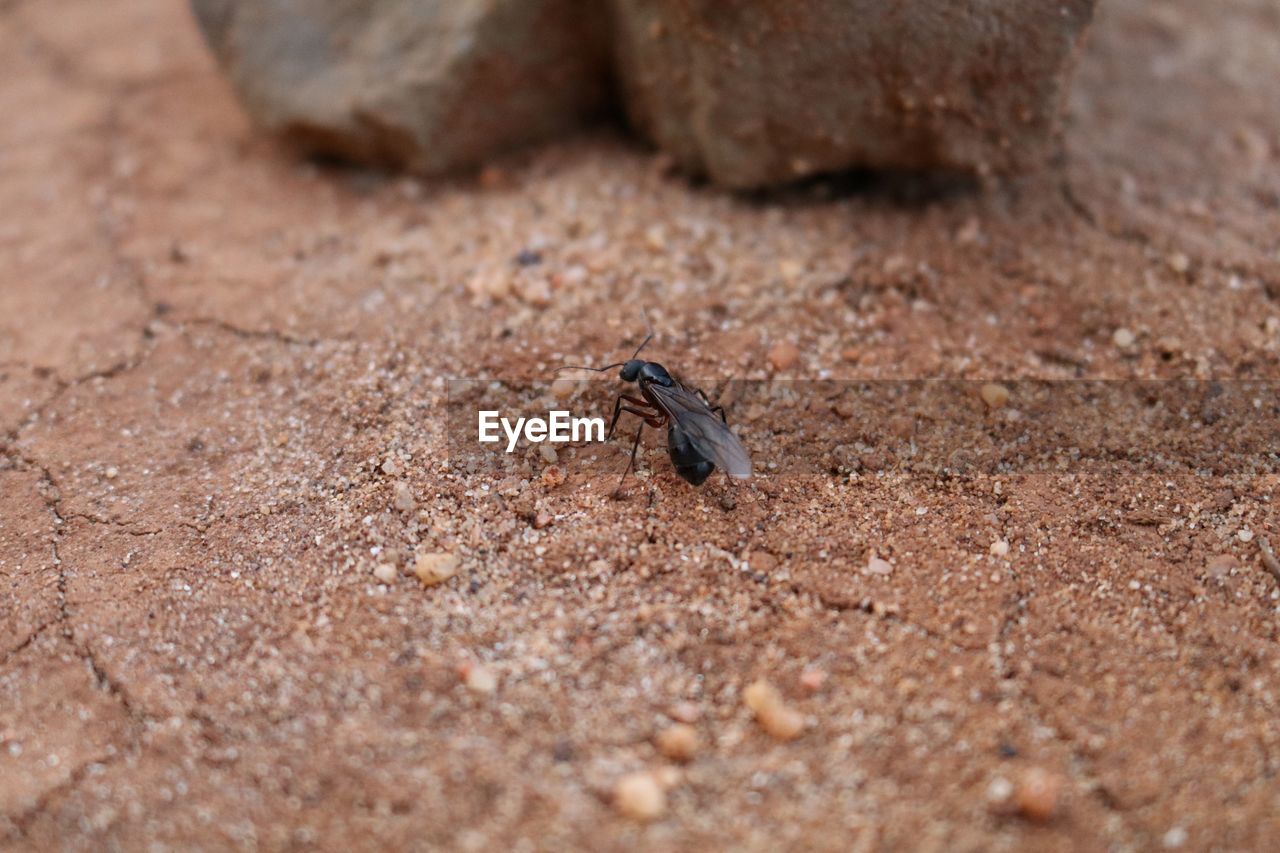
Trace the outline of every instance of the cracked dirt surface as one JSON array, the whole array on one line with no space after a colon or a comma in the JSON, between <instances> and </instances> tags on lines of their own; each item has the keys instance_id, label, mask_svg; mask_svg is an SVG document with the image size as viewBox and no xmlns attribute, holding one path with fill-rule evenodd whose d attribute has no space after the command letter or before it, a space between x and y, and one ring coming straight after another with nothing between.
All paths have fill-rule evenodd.
<instances>
[{"instance_id":1,"label":"cracked dirt surface","mask_svg":"<svg viewBox=\"0 0 1280 853\"><path fill-rule=\"evenodd\" d=\"M857 176L744 199L689 185L617 135L599 131L496 165L479 178L427 183L303 163L253 133L205 53L181 2L2 2L0 7L0 506L0 844L17 849L178 847L632 847L1039 849L1275 849L1280 837L1280 591L1259 562L1256 536L1280 537L1274 465L1177 467L1142 458L1055 470L928 472L894 457L892 438L927 442L947 421L927 412L845 427L870 446L854 474L828 466L814 437L832 420L831 404L800 399L764 414L730 410L760 465L784 455L805 464L729 492L718 479L696 491L675 480L654 443L628 500L609 499L624 450L562 456L565 484L549 487L536 453L511 474L450 468L444 410L447 376L543 377L562 362L610 358L638 342L641 304L659 330L653 356L693 377L771 377L770 344L794 341L800 357L782 379L1172 377L1276 380L1280 347L1280 121L1267 82L1280 74L1274 3L1105 2L1079 68L1061 164L1050 174L987 190L941 180ZM619 775L666 765L652 742L679 702L693 703L703 746L669 790L666 815L645 825L619 815L610 799ZM797 741L773 742L743 708L742 687L764 675L809 722ZM1052 819L1029 822L992 797L1036 767L1061 785ZM415 547L457 554L459 576L427 590L406 574ZM498 677L494 694L467 691L457 670L480 660ZM384 587L370 573L378 561L401 565L401 578ZM811 667L829 676L816 693L801 686ZM890 574L864 572L872 552L890 561ZM541 262L518 267L520 250L537 249Z\"/></svg>"}]
</instances>

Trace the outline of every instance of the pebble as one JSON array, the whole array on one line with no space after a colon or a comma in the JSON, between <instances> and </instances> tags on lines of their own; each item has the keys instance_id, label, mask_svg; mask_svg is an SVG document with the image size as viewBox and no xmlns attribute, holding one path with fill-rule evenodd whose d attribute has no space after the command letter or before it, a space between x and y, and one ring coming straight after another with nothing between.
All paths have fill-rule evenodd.
<instances>
[{"instance_id":1,"label":"pebble","mask_svg":"<svg viewBox=\"0 0 1280 853\"><path fill-rule=\"evenodd\" d=\"M660 753L673 761L686 762L692 759L696 754L700 745L697 732L692 726L682 723L677 723L659 732L655 742Z\"/></svg>"},{"instance_id":2,"label":"pebble","mask_svg":"<svg viewBox=\"0 0 1280 853\"><path fill-rule=\"evenodd\" d=\"M1006 405L1010 397L1010 391L1006 386L996 383L986 383L981 387L980 394L983 400L988 407L992 409L998 409Z\"/></svg>"},{"instance_id":3,"label":"pebble","mask_svg":"<svg viewBox=\"0 0 1280 853\"><path fill-rule=\"evenodd\" d=\"M468 281L467 288L477 298L501 299L511 293L511 280L505 272L490 270L482 270L473 275Z\"/></svg>"},{"instance_id":4,"label":"pebble","mask_svg":"<svg viewBox=\"0 0 1280 853\"><path fill-rule=\"evenodd\" d=\"M396 567L392 564L383 562L376 565L373 570L374 577L381 583L386 584L390 584L395 580L397 573Z\"/></svg>"},{"instance_id":5,"label":"pebble","mask_svg":"<svg viewBox=\"0 0 1280 853\"><path fill-rule=\"evenodd\" d=\"M773 685L762 679L754 682L743 691L744 704L752 711L761 727L771 736L780 741L793 740L803 732L805 721L803 715L786 705L781 695Z\"/></svg>"},{"instance_id":6,"label":"pebble","mask_svg":"<svg viewBox=\"0 0 1280 853\"><path fill-rule=\"evenodd\" d=\"M571 397L577 392L579 383L577 381L568 379L555 380L551 383L550 392L553 398L557 400L565 400Z\"/></svg>"},{"instance_id":7,"label":"pebble","mask_svg":"<svg viewBox=\"0 0 1280 853\"><path fill-rule=\"evenodd\" d=\"M800 353L796 345L788 341L778 341L769 348L767 355L768 360L775 370L784 371L793 367L799 361Z\"/></svg>"},{"instance_id":8,"label":"pebble","mask_svg":"<svg viewBox=\"0 0 1280 853\"><path fill-rule=\"evenodd\" d=\"M1115 330L1112 337L1112 341L1116 347L1123 349L1131 347L1136 342L1136 337L1132 331L1124 327L1120 327Z\"/></svg>"},{"instance_id":9,"label":"pebble","mask_svg":"<svg viewBox=\"0 0 1280 853\"><path fill-rule=\"evenodd\" d=\"M876 555L872 554L868 561L866 569L867 573L885 576L892 574L893 570L892 564Z\"/></svg>"},{"instance_id":10,"label":"pebble","mask_svg":"<svg viewBox=\"0 0 1280 853\"><path fill-rule=\"evenodd\" d=\"M463 682L467 689L475 693L490 694L496 690L497 684L497 679L492 670L479 663L467 663L462 669Z\"/></svg>"},{"instance_id":11,"label":"pebble","mask_svg":"<svg viewBox=\"0 0 1280 853\"><path fill-rule=\"evenodd\" d=\"M393 505L396 510L403 513L412 513L416 507L416 502L411 488L407 482L399 481L394 484L393 491Z\"/></svg>"},{"instance_id":12,"label":"pebble","mask_svg":"<svg viewBox=\"0 0 1280 853\"><path fill-rule=\"evenodd\" d=\"M432 586L442 583L455 575L457 571L457 559L455 555L444 552L424 552L418 554L415 561L414 572L424 586Z\"/></svg>"},{"instance_id":13,"label":"pebble","mask_svg":"<svg viewBox=\"0 0 1280 853\"><path fill-rule=\"evenodd\" d=\"M781 259L778 264L779 273L784 280L788 282L792 282L801 276L804 269L803 265L800 261L793 259Z\"/></svg>"},{"instance_id":14,"label":"pebble","mask_svg":"<svg viewBox=\"0 0 1280 853\"><path fill-rule=\"evenodd\" d=\"M1041 768L1030 768L1021 777L1014 791L1013 801L1019 813L1029 820L1036 822L1047 822L1053 818L1057 811L1063 782L1059 777Z\"/></svg>"},{"instance_id":15,"label":"pebble","mask_svg":"<svg viewBox=\"0 0 1280 853\"><path fill-rule=\"evenodd\" d=\"M1188 839L1188 833L1183 827L1173 827L1166 832L1162 837L1162 846L1166 849L1177 849L1182 847Z\"/></svg>"},{"instance_id":16,"label":"pebble","mask_svg":"<svg viewBox=\"0 0 1280 853\"><path fill-rule=\"evenodd\" d=\"M544 442L539 449L539 453L544 462L554 465L558 460L558 453L554 447Z\"/></svg>"},{"instance_id":17,"label":"pebble","mask_svg":"<svg viewBox=\"0 0 1280 853\"><path fill-rule=\"evenodd\" d=\"M534 529L543 529L551 525L554 519L552 515L543 511L539 511L534 517L531 523Z\"/></svg>"},{"instance_id":18,"label":"pebble","mask_svg":"<svg viewBox=\"0 0 1280 853\"><path fill-rule=\"evenodd\" d=\"M668 716L679 722L687 724L691 724L697 721L701 715L701 710L697 704L690 702L684 701L675 704L668 711Z\"/></svg>"},{"instance_id":19,"label":"pebble","mask_svg":"<svg viewBox=\"0 0 1280 853\"><path fill-rule=\"evenodd\" d=\"M401 472L400 464L394 456L389 456L383 463L381 467L382 472L389 476L398 476Z\"/></svg>"},{"instance_id":20,"label":"pebble","mask_svg":"<svg viewBox=\"0 0 1280 853\"><path fill-rule=\"evenodd\" d=\"M999 776L992 779L987 788L986 795L988 801L994 805L1003 805L1008 802L1014 791L1014 786L1007 778Z\"/></svg>"},{"instance_id":21,"label":"pebble","mask_svg":"<svg viewBox=\"0 0 1280 853\"><path fill-rule=\"evenodd\" d=\"M857 363L861 358L862 354L861 350L855 347L847 347L841 351L840 355L843 360L850 363Z\"/></svg>"},{"instance_id":22,"label":"pebble","mask_svg":"<svg viewBox=\"0 0 1280 853\"><path fill-rule=\"evenodd\" d=\"M997 557L1003 557L1007 556L1010 550L1010 545L1008 541L1004 539L996 539L990 546L989 550L991 554Z\"/></svg>"},{"instance_id":23,"label":"pebble","mask_svg":"<svg viewBox=\"0 0 1280 853\"><path fill-rule=\"evenodd\" d=\"M828 678L828 673L821 669L811 667L804 670L799 679L800 686L809 693L817 693L824 687Z\"/></svg>"},{"instance_id":24,"label":"pebble","mask_svg":"<svg viewBox=\"0 0 1280 853\"><path fill-rule=\"evenodd\" d=\"M1173 252L1168 256L1167 261L1169 268L1177 274L1184 275L1190 270L1191 262L1187 255L1181 252Z\"/></svg>"},{"instance_id":25,"label":"pebble","mask_svg":"<svg viewBox=\"0 0 1280 853\"><path fill-rule=\"evenodd\" d=\"M649 821L659 818L666 810L666 795L663 787L650 772L636 772L621 777L616 783L614 793L614 803L619 812L632 819L643 821Z\"/></svg>"},{"instance_id":26,"label":"pebble","mask_svg":"<svg viewBox=\"0 0 1280 853\"><path fill-rule=\"evenodd\" d=\"M1248 528L1243 528L1237 532L1237 538L1242 542L1246 543L1251 542L1254 538L1254 534L1252 530Z\"/></svg>"},{"instance_id":27,"label":"pebble","mask_svg":"<svg viewBox=\"0 0 1280 853\"><path fill-rule=\"evenodd\" d=\"M555 465L551 465L543 470L541 477L543 484L549 488L554 488L564 483L566 479L566 475L562 468Z\"/></svg>"},{"instance_id":28,"label":"pebble","mask_svg":"<svg viewBox=\"0 0 1280 853\"><path fill-rule=\"evenodd\" d=\"M107 480L111 480L115 479L118 475L118 469L114 466L112 466L107 468L104 473Z\"/></svg>"}]
</instances>

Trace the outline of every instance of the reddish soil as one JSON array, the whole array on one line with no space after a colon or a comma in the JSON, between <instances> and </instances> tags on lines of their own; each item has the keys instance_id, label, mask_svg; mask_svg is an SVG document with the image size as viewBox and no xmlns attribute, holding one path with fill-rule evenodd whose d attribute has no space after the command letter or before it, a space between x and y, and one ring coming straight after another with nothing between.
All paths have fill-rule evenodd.
<instances>
[{"instance_id":1,"label":"reddish soil","mask_svg":"<svg viewBox=\"0 0 1280 853\"><path fill-rule=\"evenodd\" d=\"M626 447L563 454L558 485L536 452L511 474L450 464L445 379L458 376L543 377L566 360L617 358L639 339L641 305L659 332L650 354L696 378L1280 378L1280 65L1280 9L1272 2L1105 2L1080 62L1060 163L1049 173L998 188L889 176L827 182L747 199L688 184L619 134L602 131L495 164L480 177L433 183L304 163L253 132L208 56L182 3L7 0L0 16L0 650L0 839L12 849L186 847L654 848L1275 849L1280 842L1280 592L1258 545L1280 539L1274 464L1165 466L1154 448L1116 464L929 470L876 445L944 428L950 417L920 409L846 429L863 444L856 464L830 463L817 438L839 403L800 396L770 408L730 407L761 474L741 486L679 482L654 440L624 501L610 496ZM774 739L743 702L747 684L768 679L806 726L795 740ZM666 808L649 823L625 815L614 798L619 778L641 770L665 786ZM666 759L654 742L675 716L691 719L701 744L687 764ZM415 549L456 556L458 575L426 589L411 574ZM765 356L780 340L796 344L799 359L780 371ZM519 270L512 258L530 247L543 261ZM400 575L386 586L372 572L389 562ZM991 424L1020 411L1014 394Z\"/></svg>"}]
</instances>

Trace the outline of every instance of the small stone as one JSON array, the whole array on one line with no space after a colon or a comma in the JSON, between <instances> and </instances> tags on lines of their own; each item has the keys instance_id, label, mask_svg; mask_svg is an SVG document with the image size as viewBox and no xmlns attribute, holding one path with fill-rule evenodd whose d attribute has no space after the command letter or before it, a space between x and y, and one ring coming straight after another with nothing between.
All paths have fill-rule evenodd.
<instances>
[{"instance_id":1,"label":"small stone","mask_svg":"<svg viewBox=\"0 0 1280 853\"><path fill-rule=\"evenodd\" d=\"M1031 768L1023 774L1016 787L1014 794L1014 804L1021 815L1029 820L1036 822L1046 822L1053 818L1057 811L1062 785L1061 778L1041 768Z\"/></svg>"},{"instance_id":2,"label":"small stone","mask_svg":"<svg viewBox=\"0 0 1280 853\"><path fill-rule=\"evenodd\" d=\"M989 550L992 555L998 557L1003 557L1007 556L1010 550L1010 546L1008 541L1004 539L996 539L990 546Z\"/></svg>"},{"instance_id":3,"label":"small stone","mask_svg":"<svg viewBox=\"0 0 1280 853\"><path fill-rule=\"evenodd\" d=\"M718 502L722 510L729 511L735 509L737 505L736 500L732 494L724 493L719 497Z\"/></svg>"},{"instance_id":4,"label":"small stone","mask_svg":"<svg viewBox=\"0 0 1280 853\"><path fill-rule=\"evenodd\" d=\"M499 270L479 270L467 281L467 290L478 299L500 299L509 295L511 291L511 278L506 272Z\"/></svg>"},{"instance_id":5,"label":"small stone","mask_svg":"<svg viewBox=\"0 0 1280 853\"><path fill-rule=\"evenodd\" d=\"M698 705L685 701L677 703L670 708L667 713L670 718L679 722L687 724L693 724L701 717L701 711Z\"/></svg>"},{"instance_id":6,"label":"small stone","mask_svg":"<svg viewBox=\"0 0 1280 853\"><path fill-rule=\"evenodd\" d=\"M394 484L393 489L393 505L396 510L403 513L412 513L416 507L416 502L414 498L412 490L408 483L400 481Z\"/></svg>"},{"instance_id":7,"label":"small stone","mask_svg":"<svg viewBox=\"0 0 1280 853\"><path fill-rule=\"evenodd\" d=\"M1178 275L1184 275L1190 270L1191 262L1188 256L1181 252L1173 252L1166 258L1169 268Z\"/></svg>"},{"instance_id":8,"label":"small stone","mask_svg":"<svg viewBox=\"0 0 1280 853\"><path fill-rule=\"evenodd\" d=\"M544 308L552 304L552 293L550 284L544 277L526 277L522 276L515 282L515 294L523 302L533 307Z\"/></svg>"},{"instance_id":9,"label":"small stone","mask_svg":"<svg viewBox=\"0 0 1280 853\"><path fill-rule=\"evenodd\" d=\"M552 515L544 511L539 511L533 518L531 524L534 529L543 529L551 525L554 519Z\"/></svg>"},{"instance_id":10,"label":"small stone","mask_svg":"<svg viewBox=\"0 0 1280 853\"><path fill-rule=\"evenodd\" d=\"M1122 349L1126 349L1132 346L1136 340L1134 333L1130 330L1121 326L1115 330L1112 337L1113 342L1115 346Z\"/></svg>"},{"instance_id":11,"label":"small stone","mask_svg":"<svg viewBox=\"0 0 1280 853\"><path fill-rule=\"evenodd\" d=\"M659 252L666 250L666 238L665 231L661 225L654 224L645 230L645 240L651 250Z\"/></svg>"},{"instance_id":12,"label":"small stone","mask_svg":"<svg viewBox=\"0 0 1280 853\"><path fill-rule=\"evenodd\" d=\"M811 667L804 670L799 679L800 686L809 693L817 693L824 687L828 678L827 672L821 669Z\"/></svg>"},{"instance_id":13,"label":"small stone","mask_svg":"<svg viewBox=\"0 0 1280 853\"><path fill-rule=\"evenodd\" d=\"M1166 849L1177 849L1182 847L1188 839L1188 833L1183 827L1173 827L1166 832L1162 837L1162 846Z\"/></svg>"},{"instance_id":14,"label":"small stone","mask_svg":"<svg viewBox=\"0 0 1280 853\"><path fill-rule=\"evenodd\" d=\"M699 746L699 740L697 732L692 726L682 723L676 723L659 733L656 739L656 745L659 751L666 757L675 761L686 762L692 759L698 750Z\"/></svg>"},{"instance_id":15,"label":"small stone","mask_svg":"<svg viewBox=\"0 0 1280 853\"><path fill-rule=\"evenodd\" d=\"M981 387L980 394L985 404L991 409L997 409L1001 408L1007 404L1010 397L1010 391L1006 386L995 383L986 383Z\"/></svg>"},{"instance_id":16,"label":"small stone","mask_svg":"<svg viewBox=\"0 0 1280 853\"><path fill-rule=\"evenodd\" d=\"M779 273L784 280L788 282L794 282L803 272L803 265L800 261L793 259L781 259L778 264Z\"/></svg>"},{"instance_id":17,"label":"small stone","mask_svg":"<svg viewBox=\"0 0 1280 853\"><path fill-rule=\"evenodd\" d=\"M398 476L401 472L400 464L395 456L389 456L382 464L381 469L383 473L389 476Z\"/></svg>"},{"instance_id":18,"label":"small stone","mask_svg":"<svg viewBox=\"0 0 1280 853\"><path fill-rule=\"evenodd\" d=\"M784 706L778 706L769 708L758 717L758 721L768 734L779 741L789 741L795 739L803 732L805 725L804 716L799 712Z\"/></svg>"},{"instance_id":19,"label":"small stone","mask_svg":"<svg viewBox=\"0 0 1280 853\"><path fill-rule=\"evenodd\" d=\"M1014 791L1014 786L1008 779L1002 776L997 776L989 782L986 792L986 797L989 803L996 805L1002 805L1008 802Z\"/></svg>"},{"instance_id":20,"label":"small stone","mask_svg":"<svg viewBox=\"0 0 1280 853\"><path fill-rule=\"evenodd\" d=\"M801 354L795 344L785 340L776 342L769 348L766 357L775 370L785 371L795 366Z\"/></svg>"},{"instance_id":21,"label":"small stone","mask_svg":"<svg viewBox=\"0 0 1280 853\"><path fill-rule=\"evenodd\" d=\"M535 250L527 248L523 248L517 254L514 259L516 264L521 267L526 267L538 265L542 262L542 257L541 253Z\"/></svg>"},{"instance_id":22,"label":"small stone","mask_svg":"<svg viewBox=\"0 0 1280 853\"><path fill-rule=\"evenodd\" d=\"M558 461L558 454L554 447L544 442L539 449L539 453L544 462L553 465Z\"/></svg>"},{"instance_id":23,"label":"small stone","mask_svg":"<svg viewBox=\"0 0 1280 853\"><path fill-rule=\"evenodd\" d=\"M743 691L744 704L752 711L761 727L771 736L780 741L788 741L796 738L802 733L805 723L803 715L787 706L780 694L771 684L762 679L754 682Z\"/></svg>"},{"instance_id":24,"label":"small stone","mask_svg":"<svg viewBox=\"0 0 1280 853\"><path fill-rule=\"evenodd\" d=\"M650 772L637 772L621 777L616 784L614 792L614 803L619 812L632 819L643 821L651 821L661 816L666 811L666 795L663 787Z\"/></svg>"},{"instance_id":25,"label":"small stone","mask_svg":"<svg viewBox=\"0 0 1280 853\"><path fill-rule=\"evenodd\" d=\"M555 465L551 465L543 470L541 477L543 484L549 488L554 488L564 483L566 479L566 475L562 468Z\"/></svg>"},{"instance_id":26,"label":"small stone","mask_svg":"<svg viewBox=\"0 0 1280 853\"><path fill-rule=\"evenodd\" d=\"M461 674L465 687L472 692L483 694L492 694L497 688L497 679L493 672L482 664L469 662L461 668Z\"/></svg>"},{"instance_id":27,"label":"small stone","mask_svg":"<svg viewBox=\"0 0 1280 853\"><path fill-rule=\"evenodd\" d=\"M1246 543L1251 542L1254 538L1254 534L1252 530L1248 528L1241 528L1237 534L1237 538L1242 542Z\"/></svg>"},{"instance_id":28,"label":"small stone","mask_svg":"<svg viewBox=\"0 0 1280 853\"><path fill-rule=\"evenodd\" d=\"M118 470L115 466L111 466L106 469L104 473L105 479L111 480L115 479L118 475Z\"/></svg>"},{"instance_id":29,"label":"small stone","mask_svg":"<svg viewBox=\"0 0 1280 853\"><path fill-rule=\"evenodd\" d=\"M884 576L892 574L893 570L892 564L887 561L873 554L869 558L866 569L867 573Z\"/></svg>"},{"instance_id":30,"label":"small stone","mask_svg":"<svg viewBox=\"0 0 1280 853\"><path fill-rule=\"evenodd\" d=\"M855 347L845 347L840 354L843 360L850 363L857 363L861 358L862 354L861 350Z\"/></svg>"},{"instance_id":31,"label":"small stone","mask_svg":"<svg viewBox=\"0 0 1280 853\"><path fill-rule=\"evenodd\" d=\"M396 567L393 564L384 562L376 565L373 570L373 575L380 583L387 584L391 584L396 579L397 573Z\"/></svg>"},{"instance_id":32,"label":"small stone","mask_svg":"<svg viewBox=\"0 0 1280 853\"><path fill-rule=\"evenodd\" d=\"M578 389L579 385L578 381L567 379L554 380L551 384L550 391L553 398L557 400L565 400L573 396Z\"/></svg>"},{"instance_id":33,"label":"small stone","mask_svg":"<svg viewBox=\"0 0 1280 853\"><path fill-rule=\"evenodd\" d=\"M443 552L424 552L417 555L414 570L415 574L424 586L432 586L442 583L455 575L457 571L457 559L455 555Z\"/></svg>"}]
</instances>

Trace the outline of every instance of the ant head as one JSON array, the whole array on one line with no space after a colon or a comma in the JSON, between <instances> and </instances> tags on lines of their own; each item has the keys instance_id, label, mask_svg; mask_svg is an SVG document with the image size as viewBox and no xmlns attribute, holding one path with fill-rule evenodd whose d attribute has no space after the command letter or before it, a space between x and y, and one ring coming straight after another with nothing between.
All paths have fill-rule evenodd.
<instances>
[{"instance_id":1,"label":"ant head","mask_svg":"<svg viewBox=\"0 0 1280 853\"><path fill-rule=\"evenodd\" d=\"M624 363L620 372L620 378L626 382L632 382L636 381L645 362L639 358L634 358Z\"/></svg>"}]
</instances>

